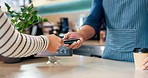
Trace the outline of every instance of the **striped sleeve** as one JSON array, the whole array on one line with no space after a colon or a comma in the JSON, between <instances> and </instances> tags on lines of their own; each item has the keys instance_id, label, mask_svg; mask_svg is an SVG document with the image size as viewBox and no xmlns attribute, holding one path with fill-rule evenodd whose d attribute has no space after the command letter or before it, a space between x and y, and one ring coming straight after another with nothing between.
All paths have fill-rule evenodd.
<instances>
[{"instance_id":1,"label":"striped sleeve","mask_svg":"<svg viewBox=\"0 0 148 78\"><path fill-rule=\"evenodd\" d=\"M33 36L19 33L15 28L15 27L11 25L11 22L10 22L5 14L5 13L2 12L0 8L0 54L7 57L14 57L14 58L18 57L16 58L21 57L25 57L33 55L37 53L45 51L47 49L49 42L48 38L45 36Z\"/></svg>"}]
</instances>

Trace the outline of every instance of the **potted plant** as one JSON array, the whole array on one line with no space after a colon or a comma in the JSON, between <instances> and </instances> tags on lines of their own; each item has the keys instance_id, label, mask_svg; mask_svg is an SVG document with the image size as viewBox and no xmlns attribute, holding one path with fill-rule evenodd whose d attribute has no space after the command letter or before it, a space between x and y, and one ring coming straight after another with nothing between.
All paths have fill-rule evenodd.
<instances>
[{"instance_id":1,"label":"potted plant","mask_svg":"<svg viewBox=\"0 0 148 78\"><path fill-rule=\"evenodd\" d=\"M42 18L36 14L39 12L34 8L33 4L29 5L31 6L25 7L26 6L22 7L21 6L21 11L20 12L12 11L11 12L11 8L6 2L5 5L7 7L7 11L9 12L11 19L12 25L16 26L17 30L21 33L25 33L28 29L38 23L44 22L48 22L48 19L46 18L42 20Z\"/></svg>"},{"instance_id":2,"label":"potted plant","mask_svg":"<svg viewBox=\"0 0 148 78\"><path fill-rule=\"evenodd\" d=\"M35 26L35 24L44 22L48 22L48 20L46 18L42 20L42 18L41 17L37 15L38 11L36 11L32 3L30 6L26 7L21 7L21 11L20 12L12 11L11 12L11 8L6 2L5 5L7 7L7 11L8 11L11 18L11 20L12 26L13 24L20 33L24 33L28 30L33 26ZM12 58L4 57L0 55L0 60L1 58L4 62L5 63L15 63L21 61L21 59L25 59L23 58ZM27 58L33 58L31 57L33 56L29 57Z\"/></svg>"}]
</instances>

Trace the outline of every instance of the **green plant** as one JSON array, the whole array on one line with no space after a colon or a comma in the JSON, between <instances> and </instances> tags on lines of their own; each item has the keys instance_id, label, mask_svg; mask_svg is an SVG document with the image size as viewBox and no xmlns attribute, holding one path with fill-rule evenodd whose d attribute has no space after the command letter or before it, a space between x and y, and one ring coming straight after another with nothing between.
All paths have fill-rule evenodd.
<instances>
[{"instance_id":1,"label":"green plant","mask_svg":"<svg viewBox=\"0 0 148 78\"><path fill-rule=\"evenodd\" d=\"M9 12L11 19L12 25L16 26L17 30L22 33L26 33L24 32L30 28L30 27L35 25L35 24L43 22L43 21L46 22L49 20L47 19L46 18L42 20L40 16L37 15L38 11L36 11L32 3L30 6L26 7L21 7L21 12L12 11L10 10L11 8L6 2L5 5L7 7L7 11Z\"/></svg>"}]
</instances>

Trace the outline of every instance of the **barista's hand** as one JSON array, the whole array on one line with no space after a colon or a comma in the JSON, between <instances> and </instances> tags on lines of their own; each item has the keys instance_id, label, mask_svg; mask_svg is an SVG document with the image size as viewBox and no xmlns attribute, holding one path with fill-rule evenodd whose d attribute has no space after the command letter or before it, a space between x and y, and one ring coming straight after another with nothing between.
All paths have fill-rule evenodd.
<instances>
[{"instance_id":1,"label":"barista's hand","mask_svg":"<svg viewBox=\"0 0 148 78\"><path fill-rule=\"evenodd\" d=\"M148 70L148 57L144 60L142 69L144 70Z\"/></svg>"},{"instance_id":2,"label":"barista's hand","mask_svg":"<svg viewBox=\"0 0 148 78\"><path fill-rule=\"evenodd\" d=\"M51 53L55 53L60 47L63 43L63 40L55 35L51 35L47 36L49 40L49 44L47 50L51 52Z\"/></svg>"},{"instance_id":3,"label":"barista's hand","mask_svg":"<svg viewBox=\"0 0 148 78\"><path fill-rule=\"evenodd\" d=\"M81 34L80 34L76 32L70 32L64 35L64 40L73 39L81 39L79 40L78 41L71 44L72 45L64 44L64 46L67 46L68 48L77 49L78 48L83 44L84 40Z\"/></svg>"}]
</instances>

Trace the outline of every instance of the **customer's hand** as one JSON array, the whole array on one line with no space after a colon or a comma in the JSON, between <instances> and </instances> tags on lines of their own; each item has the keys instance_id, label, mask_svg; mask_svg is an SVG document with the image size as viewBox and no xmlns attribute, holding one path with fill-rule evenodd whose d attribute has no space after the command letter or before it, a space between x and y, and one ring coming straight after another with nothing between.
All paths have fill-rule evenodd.
<instances>
[{"instance_id":1,"label":"customer's hand","mask_svg":"<svg viewBox=\"0 0 148 78\"><path fill-rule=\"evenodd\" d=\"M55 53L60 47L63 43L63 40L55 35L51 35L47 36L49 40L49 44L47 50L51 52L51 53Z\"/></svg>"},{"instance_id":2,"label":"customer's hand","mask_svg":"<svg viewBox=\"0 0 148 78\"><path fill-rule=\"evenodd\" d=\"M68 48L77 49L78 48L83 44L84 40L81 34L80 34L76 32L70 32L64 35L64 40L75 39L81 39L79 40L78 41L71 44L72 45L64 44L64 46L67 46Z\"/></svg>"},{"instance_id":3,"label":"customer's hand","mask_svg":"<svg viewBox=\"0 0 148 78\"><path fill-rule=\"evenodd\" d=\"M142 69L147 70L148 70L148 57L144 60Z\"/></svg>"}]
</instances>

